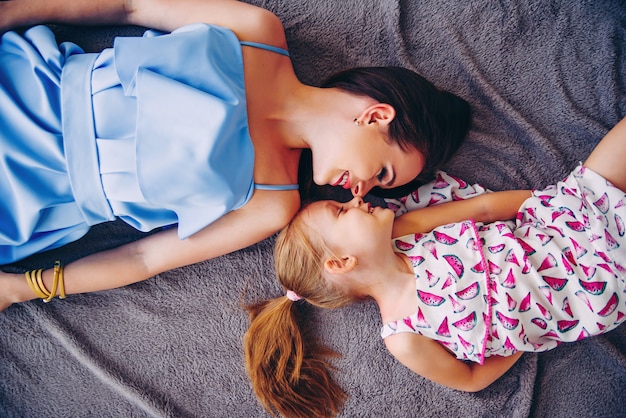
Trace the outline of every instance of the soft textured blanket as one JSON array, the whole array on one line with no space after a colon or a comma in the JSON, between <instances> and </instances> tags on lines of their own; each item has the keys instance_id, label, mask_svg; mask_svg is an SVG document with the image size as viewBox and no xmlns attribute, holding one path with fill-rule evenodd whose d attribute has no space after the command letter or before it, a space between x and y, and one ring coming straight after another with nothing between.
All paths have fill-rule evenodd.
<instances>
[{"instance_id":1,"label":"soft textured blanket","mask_svg":"<svg viewBox=\"0 0 626 418\"><path fill-rule=\"evenodd\" d=\"M446 170L450 173L493 189L540 187L558 181L589 153L604 134L626 114L626 2L618 0L531 0L488 2L480 0L250 0L275 12L284 22L296 71L305 82L316 84L333 71L356 65L399 65L415 69L440 86L463 96L473 105L474 117L470 137ZM272 272L271 238L246 250L167 273L136 285L105 292L73 296L47 304L36 301L13 306L0 315L0 417L146 417L242 417L265 416L250 388L243 365L241 343L248 321L242 303L282 294ZM626 416L626 330L623 326L604 336L565 346L541 355L527 354L502 378L485 390L472 394L443 388L409 372L387 353L378 335L380 322L376 308L371 302L332 312L308 311L320 337L344 355L335 361L338 379L350 395L343 417L517 417ZM3 268L14 271L48 265L58 257L66 261L96 250L110 247L140 236L118 222L97 228L79 243ZM139 28L56 28L60 40L70 39L92 51L109 45L113 35L140 34Z\"/></svg>"}]
</instances>

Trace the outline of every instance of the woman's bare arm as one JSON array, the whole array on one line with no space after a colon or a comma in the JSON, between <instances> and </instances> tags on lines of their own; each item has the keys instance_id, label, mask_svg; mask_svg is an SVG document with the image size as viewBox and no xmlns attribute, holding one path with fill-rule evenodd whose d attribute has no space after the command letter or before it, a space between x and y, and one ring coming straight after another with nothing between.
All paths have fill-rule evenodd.
<instances>
[{"instance_id":1,"label":"woman's bare arm","mask_svg":"<svg viewBox=\"0 0 626 418\"><path fill-rule=\"evenodd\" d=\"M64 270L66 294L91 292L115 288L144 280L164 271L209 259L249 246L270 236L286 224L299 208L298 199L290 198L286 195L297 192L276 192L257 190L254 196L243 208L229 213L194 235L184 240L179 239L175 228L163 231L111 250L101 252L85 257L67 265ZM28 286L23 275L1 273L0 280L0 311L14 303L32 299L36 297ZM44 281L48 289L52 288L52 270L45 270Z\"/></svg>"},{"instance_id":2,"label":"woman's bare arm","mask_svg":"<svg viewBox=\"0 0 626 418\"><path fill-rule=\"evenodd\" d=\"M402 333L385 338L385 342L391 354L412 371L434 382L454 389L471 392L475 392L484 389L494 382L513 366L523 353L519 352L507 357L494 356L486 358L484 364L465 362L457 359L440 344L421 335L409 333Z\"/></svg>"},{"instance_id":3,"label":"woman's bare arm","mask_svg":"<svg viewBox=\"0 0 626 418\"><path fill-rule=\"evenodd\" d=\"M260 42L285 48L286 42L282 25L278 18L270 12L256 6L233 0L74 0L70 1L52 0L11 0L0 2L0 33L14 27L34 25L40 23L58 23L88 25L121 24L135 25L169 31L190 23L210 23L229 28L242 40Z\"/></svg>"},{"instance_id":4,"label":"woman's bare arm","mask_svg":"<svg viewBox=\"0 0 626 418\"><path fill-rule=\"evenodd\" d=\"M428 232L439 226L470 219L479 222L487 223L496 221L513 219L516 215L518 210L524 201L531 196L530 190L512 190L484 194L469 199L445 203L408 212L394 220L393 238L413 233Z\"/></svg>"}]
</instances>

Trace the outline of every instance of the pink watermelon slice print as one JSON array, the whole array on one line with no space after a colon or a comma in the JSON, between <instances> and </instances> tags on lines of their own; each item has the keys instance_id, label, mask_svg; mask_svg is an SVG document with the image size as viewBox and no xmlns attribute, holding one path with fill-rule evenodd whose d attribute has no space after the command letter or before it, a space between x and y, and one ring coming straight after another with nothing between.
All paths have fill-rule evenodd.
<instances>
[{"instance_id":1,"label":"pink watermelon slice print","mask_svg":"<svg viewBox=\"0 0 626 418\"><path fill-rule=\"evenodd\" d=\"M512 297L511 297L509 293L506 293L508 308L509 312L514 311L517 305L517 301Z\"/></svg>"},{"instance_id":2,"label":"pink watermelon slice print","mask_svg":"<svg viewBox=\"0 0 626 418\"><path fill-rule=\"evenodd\" d=\"M396 239L395 242L395 246L402 251L408 251L414 248L414 245L405 241L399 240L401 239Z\"/></svg>"},{"instance_id":3,"label":"pink watermelon slice print","mask_svg":"<svg viewBox=\"0 0 626 418\"><path fill-rule=\"evenodd\" d=\"M452 325L458 329L462 330L463 331L468 331L473 330L477 323L477 316L475 311L465 317L453 323Z\"/></svg>"},{"instance_id":4,"label":"pink watermelon slice print","mask_svg":"<svg viewBox=\"0 0 626 418\"><path fill-rule=\"evenodd\" d=\"M578 232L584 232L585 230L585 225L582 223L578 221L566 221L565 224L572 230Z\"/></svg>"},{"instance_id":5,"label":"pink watermelon slice print","mask_svg":"<svg viewBox=\"0 0 626 418\"><path fill-rule=\"evenodd\" d=\"M535 249L523 240L519 238L516 239L524 251L527 256L534 254L536 251Z\"/></svg>"},{"instance_id":6,"label":"pink watermelon slice print","mask_svg":"<svg viewBox=\"0 0 626 418\"><path fill-rule=\"evenodd\" d=\"M433 275L430 271L426 269L425 271L427 276L428 285L432 288L433 287L439 282L440 278L441 277Z\"/></svg>"},{"instance_id":7,"label":"pink watermelon slice print","mask_svg":"<svg viewBox=\"0 0 626 418\"><path fill-rule=\"evenodd\" d=\"M433 188L436 189L444 189L450 185L443 177L441 173L437 173L436 180L434 181Z\"/></svg>"},{"instance_id":8,"label":"pink watermelon slice print","mask_svg":"<svg viewBox=\"0 0 626 418\"><path fill-rule=\"evenodd\" d=\"M459 342L460 342L464 349L466 353L470 355L473 354L474 350L474 345L471 343L467 341L460 335L458 335Z\"/></svg>"},{"instance_id":9,"label":"pink watermelon slice print","mask_svg":"<svg viewBox=\"0 0 626 418\"><path fill-rule=\"evenodd\" d=\"M574 316L569 303L568 297L565 297L563 301L562 311L566 312L572 319Z\"/></svg>"},{"instance_id":10,"label":"pink watermelon slice print","mask_svg":"<svg viewBox=\"0 0 626 418\"><path fill-rule=\"evenodd\" d=\"M504 349L508 351L517 351L517 349L514 345L510 340L508 336L507 336L504 343Z\"/></svg>"},{"instance_id":11,"label":"pink watermelon slice print","mask_svg":"<svg viewBox=\"0 0 626 418\"><path fill-rule=\"evenodd\" d=\"M454 313L458 313L463 312L466 308L466 306L456 301L452 296L453 295L448 295L448 297L450 301L452 304Z\"/></svg>"},{"instance_id":12,"label":"pink watermelon slice print","mask_svg":"<svg viewBox=\"0 0 626 418\"><path fill-rule=\"evenodd\" d=\"M510 269L505 280L502 282L502 286L506 288L511 289L515 288L516 284L515 276L512 269Z\"/></svg>"},{"instance_id":13,"label":"pink watermelon slice print","mask_svg":"<svg viewBox=\"0 0 626 418\"><path fill-rule=\"evenodd\" d=\"M598 315L605 317L611 315L616 309L618 305L619 301L619 299L617 293L613 293L606 305L598 312Z\"/></svg>"},{"instance_id":14,"label":"pink watermelon slice print","mask_svg":"<svg viewBox=\"0 0 626 418\"><path fill-rule=\"evenodd\" d=\"M479 282L475 282L470 285L464 289L461 290L455 293L457 297L463 300L469 300L474 299L479 293L480 289Z\"/></svg>"},{"instance_id":15,"label":"pink watermelon slice print","mask_svg":"<svg viewBox=\"0 0 626 418\"><path fill-rule=\"evenodd\" d=\"M452 268L459 279L463 277L464 271L464 266L461 260L458 256L451 254L447 254L449 255L443 255L443 257Z\"/></svg>"},{"instance_id":16,"label":"pink watermelon slice print","mask_svg":"<svg viewBox=\"0 0 626 418\"><path fill-rule=\"evenodd\" d=\"M488 251L493 254L496 254L500 252L505 248L505 244L501 243L496 245L488 246Z\"/></svg>"},{"instance_id":17,"label":"pink watermelon slice print","mask_svg":"<svg viewBox=\"0 0 626 418\"><path fill-rule=\"evenodd\" d=\"M543 280L553 289L556 291L561 291L566 285L568 281L568 279L563 278L559 278L547 276L542 276Z\"/></svg>"},{"instance_id":18,"label":"pink watermelon slice print","mask_svg":"<svg viewBox=\"0 0 626 418\"><path fill-rule=\"evenodd\" d=\"M416 314L416 320L414 321L414 325L420 328L431 328L430 324L427 321L422 312L420 308L418 308L418 310Z\"/></svg>"},{"instance_id":19,"label":"pink watermelon slice print","mask_svg":"<svg viewBox=\"0 0 626 418\"><path fill-rule=\"evenodd\" d=\"M438 295L423 291L417 289L417 293L419 298L422 302L428 306L439 306L445 302L444 298Z\"/></svg>"},{"instance_id":20,"label":"pink watermelon slice print","mask_svg":"<svg viewBox=\"0 0 626 418\"><path fill-rule=\"evenodd\" d=\"M586 282L580 279L579 278L579 283L582 288L589 293L593 295L601 295L605 290L607 284L608 283L599 281L591 282Z\"/></svg>"},{"instance_id":21,"label":"pink watermelon slice print","mask_svg":"<svg viewBox=\"0 0 626 418\"><path fill-rule=\"evenodd\" d=\"M423 242L422 246L432 254L435 259L438 259L436 244L434 241L430 240Z\"/></svg>"},{"instance_id":22,"label":"pink watermelon slice print","mask_svg":"<svg viewBox=\"0 0 626 418\"><path fill-rule=\"evenodd\" d=\"M578 320L560 320L558 321L557 322L557 328L559 332L564 333L571 330L577 326L580 321Z\"/></svg>"},{"instance_id":23,"label":"pink watermelon slice print","mask_svg":"<svg viewBox=\"0 0 626 418\"><path fill-rule=\"evenodd\" d=\"M420 202L419 193L419 189L411 193L411 198L415 203L419 204Z\"/></svg>"},{"instance_id":24,"label":"pink watermelon slice print","mask_svg":"<svg viewBox=\"0 0 626 418\"><path fill-rule=\"evenodd\" d=\"M557 261L555 257L551 254L548 254L544 259L541 264L538 268L537 271L542 271L547 269L552 268L557 266Z\"/></svg>"},{"instance_id":25,"label":"pink watermelon slice print","mask_svg":"<svg viewBox=\"0 0 626 418\"><path fill-rule=\"evenodd\" d=\"M510 249L507 253L505 257L505 261L508 262L515 264L515 265L520 266L520 263L513 249Z\"/></svg>"},{"instance_id":26,"label":"pink watermelon slice print","mask_svg":"<svg viewBox=\"0 0 626 418\"><path fill-rule=\"evenodd\" d=\"M582 340L589 337L590 335L588 331L583 327L580 333L577 338L577 340Z\"/></svg>"},{"instance_id":27,"label":"pink watermelon slice print","mask_svg":"<svg viewBox=\"0 0 626 418\"><path fill-rule=\"evenodd\" d=\"M605 240L607 245L610 250L612 250L616 249L620 247L620 245L614 237L610 234L608 230L604 230L605 236Z\"/></svg>"},{"instance_id":28,"label":"pink watermelon slice print","mask_svg":"<svg viewBox=\"0 0 626 418\"><path fill-rule=\"evenodd\" d=\"M617 214L614 214L614 219L618 233L619 237L623 237L626 231L626 227L623 219Z\"/></svg>"},{"instance_id":29,"label":"pink watermelon slice print","mask_svg":"<svg viewBox=\"0 0 626 418\"><path fill-rule=\"evenodd\" d=\"M565 254L561 254L561 258L562 264L568 276L574 274L574 270L570 262Z\"/></svg>"},{"instance_id":30,"label":"pink watermelon slice print","mask_svg":"<svg viewBox=\"0 0 626 418\"><path fill-rule=\"evenodd\" d=\"M544 317L545 319L550 320L552 319L552 316L550 312L544 307L539 303L536 303L536 305Z\"/></svg>"},{"instance_id":31,"label":"pink watermelon slice print","mask_svg":"<svg viewBox=\"0 0 626 418\"><path fill-rule=\"evenodd\" d=\"M544 320L540 318L534 318L530 320L533 324L544 330L547 328L547 322Z\"/></svg>"},{"instance_id":32,"label":"pink watermelon slice print","mask_svg":"<svg viewBox=\"0 0 626 418\"><path fill-rule=\"evenodd\" d=\"M436 332L437 335L444 337L451 337L451 335L448 324L448 319L446 316L438 328Z\"/></svg>"},{"instance_id":33,"label":"pink watermelon slice print","mask_svg":"<svg viewBox=\"0 0 626 418\"><path fill-rule=\"evenodd\" d=\"M433 192L431 195L428 205L428 206L432 206L438 204L436 203L442 202L446 200L446 196L440 193Z\"/></svg>"},{"instance_id":34,"label":"pink watermelon slice print","mask_svg":"<svg viewBox=\"0 0 626 418\"><path fill-rule=\"evenodd\" d=\"M531 305L531 293L529 292L522 300L520 303L519 308L519 312L526 312L530 309Z\"/></svg>"},{"instance_id":35,"label":"pink watermelon slice print","mask_svg":"<svg viewBox=\"0 0 626 418\"><path fill-rule=\"evenodd\" d=\"M415 329L413 325L412 324L412 320L411 322L410 318L404 318L403 321L404 324L413 331L415 331Z\"/></svg>"},{"instance_id":36,"label":"pink watermelon slice print","mask_svg":"<svg viewBox=\"0 0 626 418\"><path fill-rule=\"evenodd\" d=\"M517 328L519 321L518 319L508 317L503 314L499 311L495 311L496 317L503 326L505 328L509 330L513 330Z\"/></svg>"},{"instance_id":37,"label":"pink watermelon slice print","mask_svg":"<svg viewBox=\"0 0 626 418\"><path fill-rule=\"evenodd\" d=\"M458 239L452 237L444 233L435 230L433 233L435 240L443 244L448 245L453 245L457 243Z\"/></svg>"},{"instance_id":38,"label":"pink watermelon slice print","mask_svg":"<svg viewBox=\"0 0 626 418\"><path fill-rule=\"evenodd\" d=\"M599 199L592 203L604 214L606 214L610 208L610 205L609 198L606 192L599 198Z\"/></svg>"}]
</instances>

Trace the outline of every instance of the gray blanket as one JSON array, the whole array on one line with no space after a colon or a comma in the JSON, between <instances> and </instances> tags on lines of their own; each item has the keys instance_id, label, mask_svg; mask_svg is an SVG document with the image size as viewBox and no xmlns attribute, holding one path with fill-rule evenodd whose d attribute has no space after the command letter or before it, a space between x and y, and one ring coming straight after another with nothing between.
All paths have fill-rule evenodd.
<instances>
[{"instance_id":1,"label":"gray blanket","mask_svg":"<svg viewBox=\"0 0 626 418\"><path fill-rule=\"evenodd\" d=\"M467 181L493 189L540 187L558 181L589 153L606 132L626 114L626 2L618 0L530 0L487 2L480 0L250 0L277 13L284 23L295 68L302 80L315 85L333 71L357 65L399 65L415 69L440 86L466 98L475 109L470 137L446 170ZM212 260L158 275L151 280L116 290L70 297L47 304L37 301L16 305L0 314L0 416L13 417L248 417L265 415L251 391L243 366L241 342L248 321L241 304L282 294L272 272L271 238L247 249ZM378 336L380 321L374 304L364 303L332 312L307 309L320 337L344 356L336 360L337 378L350 395L343 417L572 417L626 417L626 327L622 326L607 335L564 346L544 354L525 354L509 372L487 389L470 395L436 385L408 371L388 354ZM83 240L50 254L44 254L4 268L13 271L49 265L57 258L67 261L96 250L111 247L142 236L118 222L96 228ZM138 28L99 28L55 27L60 40L72 40L92 51L109 45L113 35L142 33Z\"/></svg>"}]
</instances>

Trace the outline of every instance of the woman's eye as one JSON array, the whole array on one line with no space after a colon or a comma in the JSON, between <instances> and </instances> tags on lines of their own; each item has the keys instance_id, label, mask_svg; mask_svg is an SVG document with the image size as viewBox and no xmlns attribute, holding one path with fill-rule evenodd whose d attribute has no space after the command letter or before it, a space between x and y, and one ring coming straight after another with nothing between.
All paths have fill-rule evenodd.
<instances>
[{"instance_id":1,"label":"woman's eye","mask_svg":"<svg viewBox=\"0 0 626 418\"><path fill-rule=\"evenodd\" d=\"M387 170L385 167L383 167L377 176L377 180L382 183L386 176L388 171Z\"/></svg>"},{"instance_id":2,"label":"woman's eye","mask_svg":"<svg viewBox=\"0 0 626 418\"><path fill-rule=\"evenodd\" d=\"M344 210L343 206L339 206L338 210L337 211L337 216L339 216Z\"/></svg>"}]
</instances>

